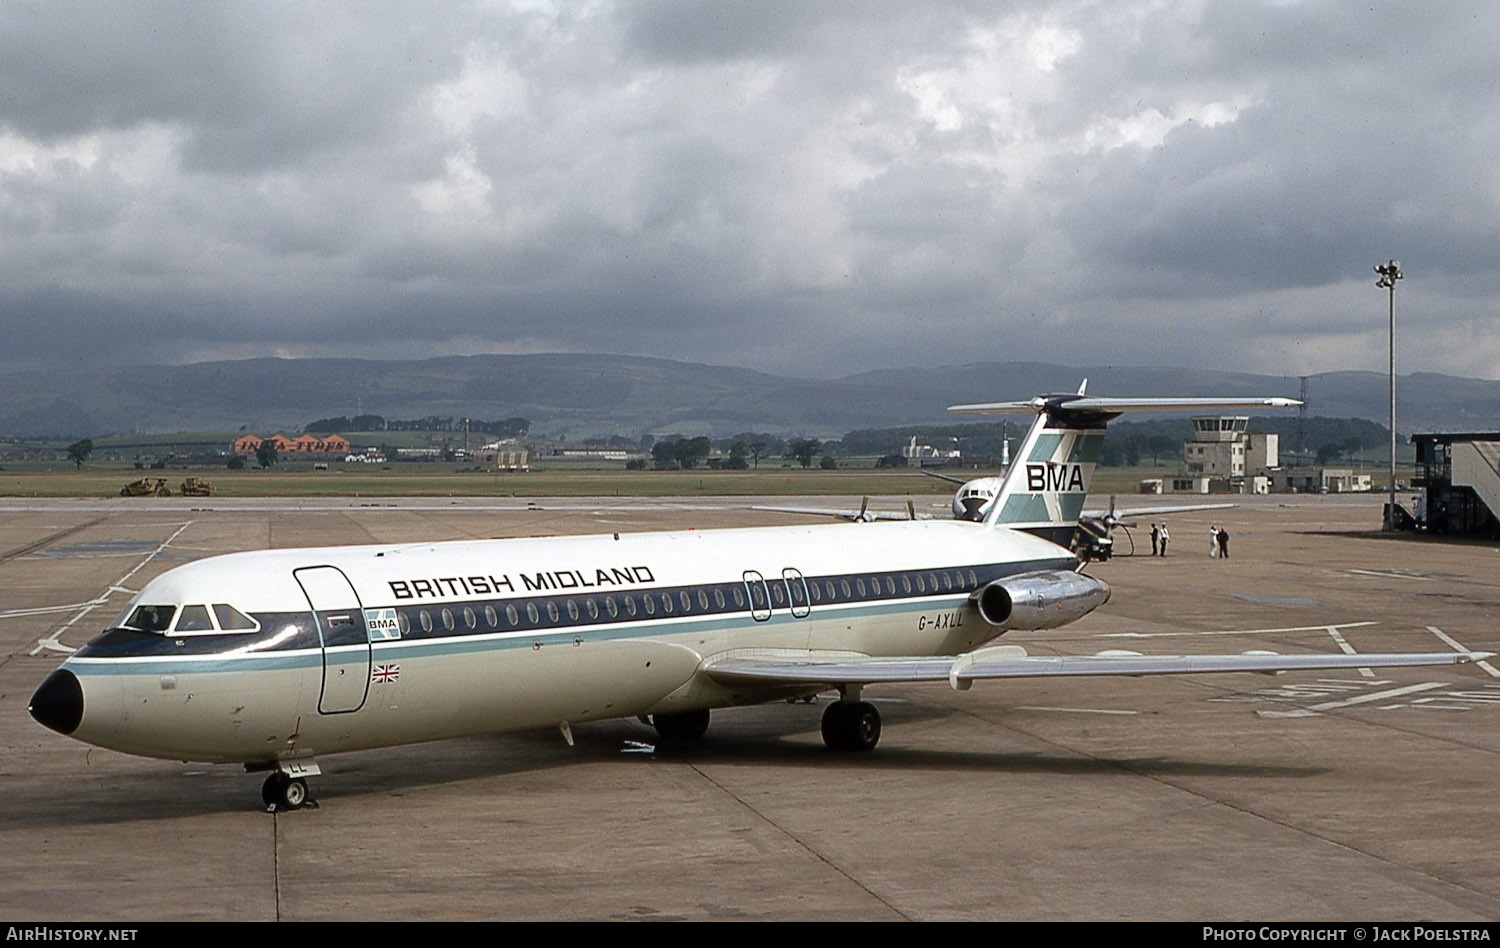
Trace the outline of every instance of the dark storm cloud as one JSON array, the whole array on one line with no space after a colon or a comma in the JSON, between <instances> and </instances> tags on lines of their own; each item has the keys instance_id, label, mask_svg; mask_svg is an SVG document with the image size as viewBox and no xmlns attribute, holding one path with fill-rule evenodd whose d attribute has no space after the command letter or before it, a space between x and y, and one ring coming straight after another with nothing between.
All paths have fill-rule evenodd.
<instances>
[{"instance_id":1,"label":"dark storm cloud","mask_svg":"<svg viewBox=\"0 0 1500 948\"><path fill-rule=\"evenodd\" d=\"M294 4L122 4L65 2L45 5L9 4L0 7L0 25L7 53L0 65L0 86L6 90L4 120L15 129L49 139L107 129L126 129L150 123L178 124L186 131L185 164L188 169L247 171L295 162L322 151L380 139L401 121L424 86L450 73L462 48L463 32L433 28L449 18L421 16L411 6L371 4L343 10Z\"/></svg>"},{"instance_id":2,"label":"dark storm cloud","mask_svg":"<svg viewBox=\"0 0 1500 948\"><path fill-rule=\"evenodd\" d=\"M1472 214L1472 183L1489 179L1490 134L1473 137L1474 120L1493 124L1495 82L1462 73L1440 87L1405 82L1412 60L1439 65L1479 52L1479 44L1412 10L1355 22L1315 5L1262 10L1250 29L1223 4L1212 8L1219 48L1208 52L1242 74L1248 64L1258 64L1259 100L1232 122L1209 127L1187 125L1174 130L1160 148L1145 152L1123 150L1101 164L1099 174L1072 204L1075 235L1104 258L1114 258L1134 273L1176 271L1180 277L1163 288L1194 293L1204 282L1239 291L1286 286L1317 286L1347 278L1369 257L1411 243L1432 248L1430 264L1451 273L1493 270L1500 228L1495 218ZM1484 20L1465 27L1500 26L1500 17L1485 11Z\"/></svg>"},{"instance_id":3,"label":"dark storm cloud","mask_svg":"<svg viewBox=\"0 0 1500 948\"><path fill-rule=\"evenodd\" d=\"M273 354L413 355L463 351L610 350L819 374L998 357L1322 370L1375 365L1383 335L1368 267L1391 255L1407 264L1410 325L1424 333L1423 368L1500 375L1497 323L1500 109L1491 62L1500 9L1479 3L1429 9L1341 2L1027 3L491 3L487 4L0 3L0 253L8 272L0 325L12 338L0 366L56 359L164 361Z\"/></svg>"}]
</instances>

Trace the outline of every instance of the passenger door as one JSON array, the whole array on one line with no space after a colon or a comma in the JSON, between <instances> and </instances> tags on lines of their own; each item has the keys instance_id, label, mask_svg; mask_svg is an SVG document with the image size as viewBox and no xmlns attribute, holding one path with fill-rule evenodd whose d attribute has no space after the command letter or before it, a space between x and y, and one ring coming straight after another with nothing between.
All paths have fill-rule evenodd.
<instances>
[{"instance_id":1,"label":"passenger door","mask_svg":"<svg viewBox=\"0 0 1500 948\"><path fill-rule=\"evenodd\" d=\"M353 712L362 707L369 689L372 655L362 604L346 575L336 567L320 566L294 570L294 576L307 598L320 636L323 664L319 711L328 714Z\"/></svg>"}]
</instances>

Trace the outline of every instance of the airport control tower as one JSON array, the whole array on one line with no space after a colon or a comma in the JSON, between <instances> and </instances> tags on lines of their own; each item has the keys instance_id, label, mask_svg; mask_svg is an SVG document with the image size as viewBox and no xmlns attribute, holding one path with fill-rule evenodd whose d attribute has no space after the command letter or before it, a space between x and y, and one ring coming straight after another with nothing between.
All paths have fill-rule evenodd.
<instances>
[{"instance_id":1,"label":"airport control tower","mask_svg":"<svg viewBox=\"0 0 1500 948\"><path fill-rule=\"evenodd\" d=\"M1279 467L1279 435L1272 433L1247 433L1249 416L1200 416L1192 419L1194 437L1184 445L1184 460L1188 474L1234 480L1264 475Z\"/></svg>"}]
</instances>

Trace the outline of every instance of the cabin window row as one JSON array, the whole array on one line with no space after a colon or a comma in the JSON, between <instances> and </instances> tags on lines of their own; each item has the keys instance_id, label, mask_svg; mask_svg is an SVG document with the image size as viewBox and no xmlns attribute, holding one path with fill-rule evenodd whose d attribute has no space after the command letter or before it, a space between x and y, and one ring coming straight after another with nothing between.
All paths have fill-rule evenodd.
<instances>
[{"instance_id":1,"label":"cabin window row","mask_svg":"<svg viewBox=\"0 0 1500 948\"><path fill-rule=\"evenodd\" d=\"M499 603L397 609L397 618L401 635L525 630L561 625L596 624L667 616L729 614L769 608L773 610L923 595L970 592L996 577L972 568L807 578L789 569L786 576L736 583L628 593L513 600Z\"/></svg>"}]
</instances>

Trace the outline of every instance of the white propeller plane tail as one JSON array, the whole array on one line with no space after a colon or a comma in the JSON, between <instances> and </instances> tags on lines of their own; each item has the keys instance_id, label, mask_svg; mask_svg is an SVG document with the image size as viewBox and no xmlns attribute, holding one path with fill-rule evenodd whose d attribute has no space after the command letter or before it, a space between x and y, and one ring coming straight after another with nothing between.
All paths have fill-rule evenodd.
<instances>
[{"instance_id":1,"label":"white propeller plane tail","mask_svg":"<svg viewBox=\"0 0 1500 948\"><path fill-rule=\"evenodd\" d=\"M959 405L947 409L956 413L981 414L1032 411L1036 417L985 516L985 523L1013 528L1044 537L1062 546L1072 545L1095 468L1099 461L1107 423L1128 410L1185 411L1288 407L1300 405L1297 400L1282 397L1224 398L1103 398L1086 396L1086 378L1077 393L1045 395L1022 401Z\"/></svg>"}]
</instances>

